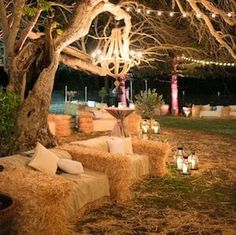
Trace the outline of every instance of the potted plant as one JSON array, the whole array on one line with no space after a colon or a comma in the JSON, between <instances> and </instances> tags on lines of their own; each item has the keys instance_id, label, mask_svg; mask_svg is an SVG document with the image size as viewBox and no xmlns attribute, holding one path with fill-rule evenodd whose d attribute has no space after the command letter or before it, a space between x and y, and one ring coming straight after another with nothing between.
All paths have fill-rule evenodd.
<instances>
[{"instance_id":1,"label":"potted plant","mask_svg":"<svg viewBox=\"0 0 236 235\"><path fill-rule=\"evenodd\" d=\"M101 99L101 103L105 102L104 101L104 97L105 99L108 95L107 89L104 87L102 87L100 91L99 89L99 96Z\"/></svg>"},{"instance_id":2,"label":"potted plant","mask_svg":"<svg viewBox=\"0 0 236 235\"><path fill-rule=\"evenodd\" d=\"M136 95L135 98L136 98L135 105L135 109L138 114L140 114L143 119L147 119L147 121L149 128L147 128L148 132L148 138L150 139L152 131L151 125L154 123L154 120L156 116L156 109L160 108L164 103L163 96L158 94L156 91L156 89L151 90L151 89L146 90L148 91L141 91L140 94Z\"/></svg>"}]
</instances>

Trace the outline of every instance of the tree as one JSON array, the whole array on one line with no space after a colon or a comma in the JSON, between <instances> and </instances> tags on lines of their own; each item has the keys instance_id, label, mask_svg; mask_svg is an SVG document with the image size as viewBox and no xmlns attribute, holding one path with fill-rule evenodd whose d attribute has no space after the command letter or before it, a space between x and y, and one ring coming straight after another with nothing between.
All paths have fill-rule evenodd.
<instances>
[{"instance_id":1,"label":"tree","mask_svg":"<svg viewBox=\"0 0 236 235\"><path fill-rule=\"evenodd\" d=\"M102 87L99 91L99 97L101 97L101 103L105 102L104 101L104 97L105 99L108 95L108 93L106 87Z\"/></svg>"},{"instance_id":2,"label":"tree","mask_svg":"<svg viewBox=\"0 0 236 235\"><path fill-rule=\"evenodd\" d=\"M20 98L17 120L14 136L14 145L9 148L13 151L25 150L33 147L38 140L46 146L55 145L55 140L48 130L47 117L54 81L55 73L60 62L70 67L102 76L106 75L107 71L99 65L93 63L91 53L95 48L103 46L109 37L112 28L117 26L117 21L122 29L122 39L130 48L143 53L140 57L141 65L157 67L160 61L165 61L171 51L176 54L184 53L188 56L201 54L213 58L235 59L235 40L234 29L236 20L234 15L228 15L227 12L236 12L236 4L234 0L220 1L211 1L201 0L197 3L193 0L186 1L182 0L164 1L148 1L145 6L136 1L120 1L119 6L106 0L54 1L38 0L0 0L1 39L5 49L5 70L8 74L9 78L8 90L17 93ZM159 7L165 11L178 10L183 14L177 14L170 20L165 17L157 18L157 10L147 14L147 6L154 7ZM217 14L217 19L211 17L211 13ZM187 18L182 17L186 12ZM127 11L128 6L132 11Z\"/></svg>"},{"instance_id":3,"label":"tree","mask_svg":"<svg viewBox=\"0 0 236 235\"><path fill-rule=\"evenodd\" d=\"M16 126L14 136L15 139L14 146L10 146L12 151L25 150L33 147L38 140L46 146L51 146L55 145L55 140L50 133L47 122L47 117L54 81L54 76L60 62L64 63L72 67L100 75L106 75L106 71L102 68L94 65L90 57L72 44L80 44L80 48L85 47L84 38L88 33L94 18L101 13L106 11L113 15L118 19L123 19L127 23L124 27L128 35L130 24L130 17L125 11L106 1L99 0L95 1L80 1L74 5L67 5L62 2L50 2L42 0L34 1L27 1L23 0L15 1L8 1L0 0L0 14L2 33L2 40L5 47L5 71L7 71L9 78L8 90L17 93L20 97L20 102ZM62 19L63 16L66 21L66 25L62 29L57 21ZM68 19L67 12L71 14L73 8L73 12ZM64 13L58 16L60 12Z\"/></svg>"}]
</instances>

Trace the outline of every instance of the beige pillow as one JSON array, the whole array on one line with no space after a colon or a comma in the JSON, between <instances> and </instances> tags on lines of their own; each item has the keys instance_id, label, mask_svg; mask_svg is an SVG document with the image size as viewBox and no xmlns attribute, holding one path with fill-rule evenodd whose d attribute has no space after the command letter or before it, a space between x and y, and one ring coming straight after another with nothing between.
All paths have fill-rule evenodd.
<instances>
[{"instance_id":1,"label":"beige pillow","mask_svg":"<svg viewBox=\"0 0 236 235\"><path fill-rule=\"evenodd\" d=\"M34 154L32 159L28 165L33 168L45 173L54 174L56 173L57 167L57 163L59 158L52 152L47 149L42 145L39 143L37 143Z\"/></svg>"},{"instance_id":2,"label":"beige pillow","mask_svg":"<svg viewBox=\"0 0 236 235\"><path fill-rule=\"evenodd\" d=\"M124 141L125 153L129 154L133 154L132 142L131 138L124 138L123 141Z\"/></svg>"},{"instance_id":3,"label":"beige pillow","mask_svg":"<svg viewBox=\"0 0 236 235\"><path fill-rule=\"evenodd\" d=\"M126 153L125 148L125 143L123 139L118 137L110 137L107 141L109 148L109 152L113 153L117 153L124 154Z\"/></svg>"},{"instance_id":4,"label":"beige pillow","mask_svg":"<svg viewBox=\"0 0 236 235\"><path fill-rule=\"evenodd\" d=\"M82 167L82 163L80 163L80 162L68 159L59 159L58 162L58 167L65 172L71 174L80 174L84 172L83 165Z\"/></svg>"}]
</instances>

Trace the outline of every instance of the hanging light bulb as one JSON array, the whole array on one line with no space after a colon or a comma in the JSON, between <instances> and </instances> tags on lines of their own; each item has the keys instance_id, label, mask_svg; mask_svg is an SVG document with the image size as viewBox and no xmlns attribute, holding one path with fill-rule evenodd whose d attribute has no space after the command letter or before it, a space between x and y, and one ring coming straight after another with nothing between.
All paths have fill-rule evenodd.
<instances>
[{"instance_id":1,"label":"hanging light bulb","mask_svg":"<svg viewBox=\"0 0 236 235\"><path fill-rule=\"evenodd\" d=\"M214 13L210 16L212 16L212 18L216 18L216 14Z\"/></svg>"},{"instance_id":2,"label":"hanging light bulb","mask_svg":"<svg viewBox=\"0 0 236 235\"><path fill-rule=\"evenodd\" d=\"M170 12L169 15L171 17L175 16L174 15L174 12Z\"/></svg>"},{"instance_id":3,"label":"hanging light bulb","mask_svg":"<svg viewBox=\"0 0 236 235\"><path fill-rule=\"evenodd\" d=\"M157 15L160 16L162 15L162 12L160 11L158 11Z\"/></svg>"}]
</instances>

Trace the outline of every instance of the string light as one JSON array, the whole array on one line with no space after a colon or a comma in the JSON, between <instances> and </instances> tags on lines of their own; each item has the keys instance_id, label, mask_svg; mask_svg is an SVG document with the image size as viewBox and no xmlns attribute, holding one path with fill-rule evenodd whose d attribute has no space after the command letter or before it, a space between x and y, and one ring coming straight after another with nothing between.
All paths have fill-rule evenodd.
<instances>
[{"instance_id":1,"label":"string light","mask_svg":"<svg viewBox=\"0 0 236 235\"><path fill-rule=\"evenodd\" d=\"M217 62L213 61L199 60L183 56L182 55L181 59L186 61L193 62L198 64L207 65L211 65L209 64L214 65L228 67L232 67L236 66L236 64L235 63Z\"/></svg>"},{"instance_id":2,"label":"string light","mask_svg":"<svg viewBox=\"0 0 236 235\"><path fill-rule=\"evenodd\" d=\"M182 15L183 19L192 14L190 14L186 12L182 13L173 11L155 10L146 8L143 9L139 8L135 8L127 7L125 8L127 12L131 12L133 8L137 13L141 13L143 12L147 14L148 15L153 14L157 14L159 16L163 16L161 15L166 14L172 17L175 15ZM236 17L236 13L234 12L230 12L226 13L228 17L233 18L231 17ZM212 18L216 18L218 16L216 12L215 14L214 12L212 13L208 13ZM202 16L202 14L197 12L196 17L200 19Z\"/></svg>"}]
</instances>

